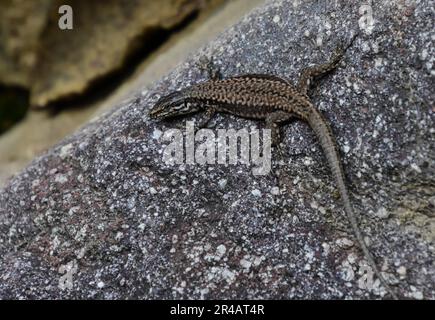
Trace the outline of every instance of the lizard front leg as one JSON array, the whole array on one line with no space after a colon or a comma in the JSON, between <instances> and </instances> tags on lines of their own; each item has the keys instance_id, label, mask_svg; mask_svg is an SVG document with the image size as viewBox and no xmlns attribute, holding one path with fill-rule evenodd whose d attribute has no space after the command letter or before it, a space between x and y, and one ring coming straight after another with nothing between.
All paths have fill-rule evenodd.
<instances>
[{"instance_id":1,"label":"lizard front leg","mask_svg":"<svg viewBox=\"0 0 435 320\"><path fill-rule=\"evenodd\" d=\"M204 116L199 123L197 127L199 128L197 129L205 128L212 118L213 118L216 113L216 108L213 106L208 106L204 114Z\"/></svg>"},{"instance_id":2,"label":"lizard front leg","mask_svg":"<svg viewBox=\"0 0 435 320\"><path fill-rule=\"evenodd\" d=\"M312 82L315 78L320 77L333 70L337 67L347 49L351 46L358 35L358 33L353 35L349 43L345 46L339 46L335 51L330 61L326 63L318 65L305 68L302 70L297 86L297 88L301 94L307 94Z\"/></svg>"},{"instance_id":3,"label":"lizard front leg","mask_svg":"<svg viewBox=\"0 0 435 320\"><path fill-rule=\"evenodd\" d=\"M322 76L331 71L335 69L343 56L344 50L340 48L337 48L332 58L329 62L322 64L309 67L303 69L300 76L297 86L298 91L302 94L307 94L314 79L318 77Z\"/></svg>"},{"instance_id":4,"label":"lizard front leg","mask_svg":"<svg viewBox=\"0 0 435 320\"><path fill-rule=\"evenodd\" d=\"M195 127L195 135L197 131L203 128L206 128L211 119L213 118L216 113L216 110L214 106L211 106L207 107L202 117L198 122L198 123ZM180 130L182 130L185 128L184 125L180 124L177 124L175 127Z\"/></svg>"}]
</instances>

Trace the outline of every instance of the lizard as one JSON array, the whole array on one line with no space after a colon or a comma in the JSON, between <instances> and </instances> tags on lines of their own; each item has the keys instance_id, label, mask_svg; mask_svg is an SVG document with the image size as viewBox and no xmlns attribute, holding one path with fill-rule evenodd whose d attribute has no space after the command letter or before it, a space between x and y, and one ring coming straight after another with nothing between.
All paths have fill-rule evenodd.
<instances>
[{"instance_id":1,"label":"lizard","mask_svg":"<svg viewBox=\"0 0 435 320\"><path fill-rule=\"evenodd\" d=\"M204 127L216 113L227 113L243 118L264 120L267 128L271 130L272 146L277 146L280 141L280 127L291 119L296 118L307 122L314 132L319 141L336 182L344 207L348 219L358 243L366 259L381 283L394 300L398 298L378 268L366 244L352 208L345 181L345 175L339 153L337 144L330 126L322 114L316 108L307 95L313 80L330 72L336 68L353 41L346 48L338 47L329 62L312 66L302 69L298 82L295 86L288 80L274 75L262 74L247 74L221 79L218 72L209 72L211 79L171 93L160 98L149 112L150 118L160 120L187 115L199 112L204 112L205 116L198 127Z\"/></svg>"}]
</instances>

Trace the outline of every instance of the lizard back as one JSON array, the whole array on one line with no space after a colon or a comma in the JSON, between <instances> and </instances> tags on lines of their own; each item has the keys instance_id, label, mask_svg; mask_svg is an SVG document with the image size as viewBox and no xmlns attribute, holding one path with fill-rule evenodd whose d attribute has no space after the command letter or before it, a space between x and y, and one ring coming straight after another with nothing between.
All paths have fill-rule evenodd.
<instances>
[{"instance_id":1,"label":"lizard back","mask_svg":"<svg viewBox=\"0 0 435 320\"><path fill-rule=\"evenodd\" d=\"M311 104L306 96L300 93L287 81L279 77L259 74L253 74L233 77L221 80L214 80L201 83L190 87L186 89L186 93L189 97L189 102L193 102L204 103L215 107L217 111L226 112L237 115L252 118L263 119L272 112L279 110L294 114L300 118L307 119L309 113L307 109L311 112L315 107L311 108Z\"/></svg>"}]
</instances>

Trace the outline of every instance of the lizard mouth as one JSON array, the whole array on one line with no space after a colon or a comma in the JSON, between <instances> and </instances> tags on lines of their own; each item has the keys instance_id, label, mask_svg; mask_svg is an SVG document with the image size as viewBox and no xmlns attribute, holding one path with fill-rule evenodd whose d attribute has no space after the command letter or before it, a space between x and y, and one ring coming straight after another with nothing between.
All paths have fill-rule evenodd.
<instances>
[{"instance_id":1,"label":"lizard mouth","mask_svg":"<svg viewBox=\"0 0 435 320\"><path fill-rule=\"evenodd\" d=\"M149 117L152 119L166 119L176 117L184 114L184 113L178 110L174 110L173 108L166 106L157 106L157 105L151 109L149 113Z\"/></svg>"}]
</instances>

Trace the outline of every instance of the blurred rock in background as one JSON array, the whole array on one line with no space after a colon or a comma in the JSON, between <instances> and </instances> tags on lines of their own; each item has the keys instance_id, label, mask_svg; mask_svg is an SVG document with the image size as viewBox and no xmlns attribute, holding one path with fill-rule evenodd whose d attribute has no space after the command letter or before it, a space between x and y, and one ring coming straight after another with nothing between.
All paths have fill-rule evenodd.
<instances>
[{"instance_id":1,"label":"blurred rock in background","mask_svg":"<svg viewBox=\"0 0 435 320\"><path fill-rule=\"evenodd\" d=\"M112 0L101 2L81 0L68 1L46 0L31 1L13 0L1 0L0 21L1 25L0 38L0 82L5 85L24 87L30 91L30 106L44 107L59 99L83 93L93 82L123 67L126 59L141 50L151 51L169 35L169 31L199 11L222 2L222 0L164 0L160 1L146 0ZM61 30L58 25L58 21L61 16L58 12L59 6L67 4L73 8L73 30Z\"/></svg>"},{"instance_id":2,"label":"blurred rock in background","mask_svg":"<svg viewBox=\"0 0 435 320\"><path fill-rule=\"evenodd\" d=\"M30 79L30 74L37 60L37 50L41 35L46 24L49 11L51 7L52 0L36 0L32 1L20 0L0 0L0 83L4 85L30 88L31 84Z\"/></svg>"}]
</instances>

